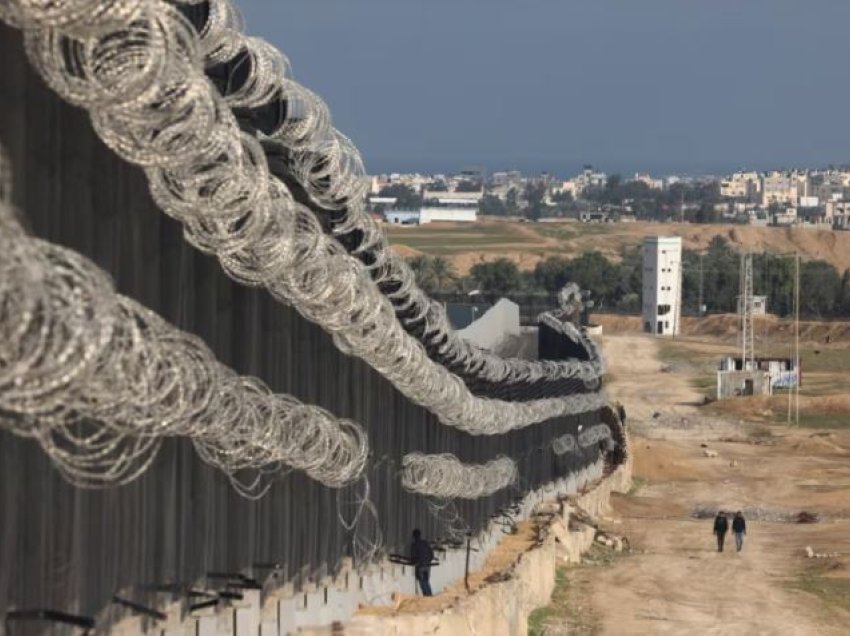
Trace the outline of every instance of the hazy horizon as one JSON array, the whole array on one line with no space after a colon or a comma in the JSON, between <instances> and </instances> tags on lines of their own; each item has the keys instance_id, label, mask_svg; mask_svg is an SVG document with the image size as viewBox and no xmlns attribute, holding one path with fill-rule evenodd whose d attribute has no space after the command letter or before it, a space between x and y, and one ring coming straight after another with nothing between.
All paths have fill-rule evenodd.
<instances>
[{"instance_id":1,"label":"hazy horizon","mask_svg":"<svg viewBox=\"0 0 850 636\"><path fill-rule=\"evenodd\" d=\"M469 165L569 175L588 162L609 172L721 174L741 168L765 169L850 163L850 130L843 110L850 101L850 85L844 80L846 25L850 24L850 3L833 0L712 0L571 0L428 0L237 0L247 21L247 33L267 38L290 58L296 78L327 100L337 127L355 141L370 173L394 171L453 172Z\"/></svg>"},{"instance_id":2,"label":"hazy horizon","mask_svg":"<svg viewBox=\"0 0 850 636\"><path fill-rule=\"evenodd\" d=\"M412 159L408 158L390 159L379 157L365 157L369 174L405 173L434 174L455 174L466 168L484 168L489 175L495 172L517 170L527 175L536 175L544 172L560 177L569 177L578 174L587 164L607 174L617 174L628 177L638 173L649 174L654 177L675 176L725 176L740 170L762 172L802 169L823 169L850 166L850 161L812 164L801 163L775 164L764 162L756 164L738 164L727 161L707 161L699 163L684 161L668 161L642 164L559 159L555 161L547 161L540 159L519 159L513 164L489 163L473 160L444 162L438 159L431 160L424 158Z\"/></svg>"}]
</instances>

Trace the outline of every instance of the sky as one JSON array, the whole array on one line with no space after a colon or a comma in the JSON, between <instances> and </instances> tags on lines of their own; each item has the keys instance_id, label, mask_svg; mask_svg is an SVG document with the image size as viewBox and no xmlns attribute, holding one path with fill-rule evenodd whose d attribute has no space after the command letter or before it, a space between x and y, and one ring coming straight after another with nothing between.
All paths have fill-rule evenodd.
<instances>
[{"instance_id":1,"label":"sky","mask_svg":"<svg viewBox=\"0 0 850 636\"><path fill-rule=\"evenodd\" d=\"M370 173L397 171L452 172L469 167L546 172L567 176L587 162L610 172L721 173L741 168L761 169L850 163L850 92L848 36L850 4L847 0L235 0L246 20L246 32L268 39L289 57L295 79L324 97L337 127L358 145Z\"/></svg>"}]
</instances>

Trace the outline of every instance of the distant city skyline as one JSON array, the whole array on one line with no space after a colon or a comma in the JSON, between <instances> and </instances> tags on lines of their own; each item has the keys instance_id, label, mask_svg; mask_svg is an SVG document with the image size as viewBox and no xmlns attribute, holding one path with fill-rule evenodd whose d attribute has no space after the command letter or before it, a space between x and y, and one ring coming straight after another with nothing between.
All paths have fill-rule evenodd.
<instances>
[{"instance_id":1,"label":"distant city skyline","mask_svg":"<svg viewBox=\"0 0 850 636\"><path fill-rule=\"evenodd\" d=\"M712 0L527 0L285 0L239 0L251 34L265 37L290 56L296 78L327 100L337 126L360 147L369 173L396 171L447 172L470 165L569 175L588 162L612 172L648 171L657 174L724 174L740 168L758 169L850 163L850 127L846 123L846 104L850 102L850 85L843 81L848 57L844 48L850 16L850 3L833 0Z\"/></svg>"},{"instance_id":2,"label":"distant city skyline","mask_svg":"<svg viewBox=\"0 0 850 636\"><path fill-rule=\"evenodd\" d=\"M569 178L579 173L588 165L609 175L619 175L626 178L639 174L649 174L656 177L677 176L706 177L723 177L739 172L754 172L763 173L799 170L825 170L831 167L845 169L850 167L850 161L843 163L808 165L802 163L783 165L742 165L724 162L707 162L703 165L691 164L687 170L688 162L671 162L669 170L666 163L660 164L654 168L648 166L607 164L600 162L561 162L565 167L561 171L542 161L529 160L521 165L501 165L489 166L482 163L472 161L458 164L446 165L437 160L432 162L405 160L394 162L387 160L387 169L378 169L375 162L368 162L367 168L370 175L389 174L455 175L466 169L483 168L489 175L497 172L518 171L527 177L547 173L556 177ZM527 169L522 166L533 166ZM711 169L712 165L718 167Z\"/></svg>"}]
</instances>

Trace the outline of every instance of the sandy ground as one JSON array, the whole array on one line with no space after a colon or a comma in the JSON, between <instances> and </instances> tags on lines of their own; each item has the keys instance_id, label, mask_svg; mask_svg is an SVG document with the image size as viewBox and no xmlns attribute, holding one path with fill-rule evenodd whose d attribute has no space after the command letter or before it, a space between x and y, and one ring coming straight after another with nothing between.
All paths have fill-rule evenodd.
<instances>
[{"instance_id":1,"label":"sandy ground","mask_svg":"<svg viewBox=\"0 0 850 636\"><path fill-rule=\"evenodd\" d=\"M705 346L716 348L721 341L735 345L740 327L740 317L735 314L714 314L701 318L683 316L681 327L682 335L686 337L709 338L714 341L704 340ZM803 343L822 343L827 339L834 344L850 342L850 321L800 321L800 336ZM781 341L787 341L793 335L793 322L772 315L754 317L754 331L757 342L767 345ZM641 317L636 315L592 314L591 321L600 324L606 333L625 334L640 334L643 330Z\"/></svg>"},{"instance_id":2,"label":"sandy ground","mask_svg":"<svg viewBox=\"0 0 850 636\"><path fill-rule=\"evenodd\" d=\"M687 377L679 374L661 372L662 364L658 361L656 340L639 336L606 336L603 342L605 357L612 380L609 386L609 393L613 399L620 401L627 408L627 419L642 422L649 420L653 414L663 407L663 412L685 415L695 415L694 404L702 401L702 395L689 384Z\"/></svg>"},{"instance_id":3,"label":"sandy ground","mask_svg":"<svg viewBox=\"0 0 850 636\"><path fill-rule=\"evenodd\" d=\"M825 605L818 597L791 587L803 567L813 562L804 558L805 547L844 553L834 566L841 571L850 553L850 435L840 432L820 433L807 429L770 428L770 438L745 424L702 417L694 403L700 398L684 372L661 373L654 340L645 336L606 336L604 343L613 378L611 394L625 405L631 425L636 478L643 484L635 494L615 499L615 518L610 521L613 531L628 536L634 552L591 574L587 594L603 634L850 634L850 614ZM694 519L691 512L698 507L751 510L744 551L737 555L733 549L718 554L711 531L711 519ZM824 521L809 526L778 520L805 510L819 513ZM705 458L702 443L718 453L718 457Z\"/></svg>"}]
</instances>

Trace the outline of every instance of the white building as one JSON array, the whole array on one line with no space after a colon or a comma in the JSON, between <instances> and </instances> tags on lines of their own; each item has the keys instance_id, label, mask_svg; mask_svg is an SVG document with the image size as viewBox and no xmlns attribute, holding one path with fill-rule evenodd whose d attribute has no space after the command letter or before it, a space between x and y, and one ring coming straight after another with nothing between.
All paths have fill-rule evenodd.
<instances>
[{"instance_id":1,"label":"white building","mask_svg":"<svg viewBox=\"0 0 850 636\"><path fill-rule=\"evenodd\" d=\"M432 207L460 208L477 209L481 197L481 193L462 193L453 192L449 193L443 193L442 196L426 199ZM477 196L461 196L465 194L471 194Z\"/></svg>"},{"instance_id":2,"label":"white building","mask_svg":"<svg viewBox=\"0 0 850 636\"><path fill-rule=\"evenodd\" d=\"M660 335L677 335L680 330L682 287L682 237L645 237L643 245L643 313L644 332Z\"/></svg>"},{"instance_id":3,"label":"white building","mask_svg":"<svg viewBox=\"0 0 850 636\"><path fill-rule=\"evenodd\" d=\"M521 172L517 171L501 171L499 172L494 172L490 177L490 183L495 187L504 186L517 185L521 184L523 176Z\"/></svg>"},{"instance_id":4,"label":"white building","mask_svg":"<svg viewBox=\"0 0 850 636\"><path fill-rule=\"evenodd\" d=\"M658 190L664 190L664 182L662 179L658 179L651 177L651 175L643 173L636 173L634 177L633 181L643 183L651 189Z\"/></svg>"},{"instance_id":5,"label":"white building","mask_svg":"<svg viewBox=\"0 0 850 636\"><path fill-rule=\"evenodd\" d=\"M473 222L477 221L477 207L458 206L444 207L434 207L422 206L420 213L419 223L424 224L441 221L450 222Z\"/></svg>"},{"instance_id":6,"label":"white building","mask_svg":"<svg viewBox=\"0 0 850 636\"><path fill-rule=\"evenodd\" d=\"M392 210L384 212L384 221L389 224L406 225L418 225L420 222L420 211L416 210Z\"/></svg>"},{"instance_id":7,"label":"white building","mask_svg":"<svg viewBox=\"0 0 850 636\"><path fill-rule=\"evenodd\" d=\"M591 168L586 168L572 180L576 181L579 189L579 193L582 193L586 190L592 188L603 188L607 183L608 176L604 172L596 171Z\"/></svg>"},{"instance_id":8,"label":"white building","mask_svg":"<svg viewBox=\"0 0 850 636\"><path fill-rule=\"evenodd\" d=\"M580 174L570 179L554 185L551 189L551 194L558 194L568 192L577 200L587 190L593 188L601 188L605 186L607 182L607 174L595 171L591 168L585 168Z\"/></svg>"},{"instance_id":9,"label":"white building","mask_svg":"<svg viewBox=\"0 0 850 636\"><path fill-rule=\"evenodd\" d=\"M424 206L419 210L389 210L384 213L385 221L390 224L407 225L422 225L434 222L477 222L477 207L430 207Z\"/></svg>"},{"instance_id":10,"label":"white building","mask_svg":"<svg viewBox=\"0 0 850 636\"><path fill-rule=\"evenodd\" d=\"M797 224L799 219L797 207L785 207L772 214L772 223L777 226L789 226Z\"/></svg>"},{"instance_id":11,"label":"white building","mask_svg":"<svg viewBox=\"0 0 850 636\"><path fill-rule=\"evenodd\" d=\"M396 206L398 200L397 197L390 197L370 196L368 200L370 208L374 210L377 206L381 206L386 209L387 208L392 208Z\"/></svg>"},{"instance_id":12,"label":"white building","mask_svg":"<svg viewBox=\"0 0 850 636\"><path fill-rule=\"evenodd\" d=\"M414 173L409 174L395 173L378 175L370 177L370 194L378 194L383 189L389 186L398 185L404 185L409 187L416 192L420 192L426 184L433 182L431 176Z\"/></svg>"}]
</instances>

